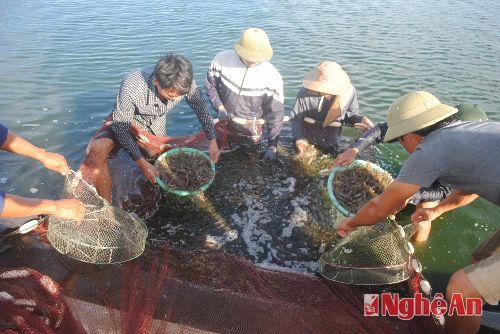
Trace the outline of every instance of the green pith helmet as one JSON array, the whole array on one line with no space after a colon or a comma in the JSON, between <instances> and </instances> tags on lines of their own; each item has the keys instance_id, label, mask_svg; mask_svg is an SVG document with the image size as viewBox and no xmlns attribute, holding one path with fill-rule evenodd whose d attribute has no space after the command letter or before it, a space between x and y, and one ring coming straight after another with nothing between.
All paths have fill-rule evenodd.
<instances>
[{"instance_id":1,"label":"green pith helmet","mask_svg":"<svg viewBox=\"0 0 500 334\"><path fill-rule=\"evenodd\" d=\"M486 121L489 119L488 118L484 111L476 104L461 103L461 104L456 105L458 112L456 113L456 117L462 121L466 121L479 122Z\"/></svg>"},{"instance_id":2,"label":"green pith helmet","mask_svg":"<svg viewBox=\"0 0 500 334\"><path fill-rule=\"evenodd\" d=\"M270 60L272 58L273 52L267 34L262 30L258 28L249 28L243 32L242 36L234 46L234 50L239 56L245 60L252 62L262 62Z\"/></svg>"},{"instance_id":3,"label":"green pith helmet","mask_svg":"<svg viewBox=\"0 0 500 334\"><path fill-rule=\"evenodd\" d=\"M424 91L419 91L406 94L396 100L391 106L388 111L387 118L388 129L383 142L390 142L405 135L427 127L436 123L456 113L457 109L441 103L434 95Z\"/></svg>"}]
</instances>

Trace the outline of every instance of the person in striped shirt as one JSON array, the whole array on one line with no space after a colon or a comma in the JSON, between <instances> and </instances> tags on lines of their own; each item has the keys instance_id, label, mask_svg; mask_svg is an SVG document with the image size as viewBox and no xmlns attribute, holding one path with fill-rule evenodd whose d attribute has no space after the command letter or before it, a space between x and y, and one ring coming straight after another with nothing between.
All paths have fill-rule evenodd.
<instances>
[{"instance_id":1,"label":"person in striped shirt","mask_svg":"<svg viewBox=\"0 0 500 334\"><path fill-rule=\"evenodd\" d=\"M159 172L147 159L153 158L139 148L137 136L131 131L133 126L156 136L166 136L166 115L183 97L195 113L209 140L209 154L212 161L217 162L220 154L216 139L214 124L207 105L198 86L193 78L193 71L191 63L186 57L174 53L170 53L157 61L156 65L128 73L123 80L116 98L116 102L109 127L102 129L95 135L88 148L88 162L93 172L93 180L99 195L111 202L112 194L112 181L108 166L108 157L110 153L123 148L135 162L145 176L151 183L155 183L155 177L159 176Z\"/></svg>"},{"instance_id":2,"label":"person in striped shirt","mask_svg":"<svg viewBox=\"0 0 500 334\"><path fill-rule=\"evenodd\" d=\"M267 160L274 160L276 156L277 146L284 119L284 101L282 76L270 62L273 52L268 36L264 31L258 28L249 28L243 32L241 37L234 45L234 49L220 52L214 58L207 73L205 80L205 87L212 106L218 113L218 119L228 118L228 123L231 134L230 145L250 146L260 144L263 130L263 123L267 129L268 135L268 146L263 158Z\"/></svg>"}]
</instances>

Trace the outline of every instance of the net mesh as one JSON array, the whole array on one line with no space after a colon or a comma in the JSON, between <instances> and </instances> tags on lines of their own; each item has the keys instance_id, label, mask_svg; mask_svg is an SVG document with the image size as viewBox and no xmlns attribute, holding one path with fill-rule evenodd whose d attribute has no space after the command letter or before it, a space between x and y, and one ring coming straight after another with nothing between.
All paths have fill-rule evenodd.
<instances>
[{"instance_id":1,"label":"net mesh","mask_svg":"<svg viewBox=\"0 0 500 334\"><path fill-rule=\"evenodd\" d=\"M4 269L0 270L0 333L71 333L78 334L84 332L80 324L76 321L67 305L63 299L62 291L59 285L49 277L29 268L18 268L14 269Z\"/></svg>"},{"instance_id":2,"label":"net mesh","mask_svg":"<svg viewBox=\"0 0 500 334\"><path fill-rule=\"evenodd\" d=\"M329 204L323 172L332 162L315 159L312 166L301 166L280 151L278 162L271 165L262 164L251 154L246 160L235 152L221 157L221 167L204 200L173 198L163 193L158 212L147 219L152 238L142 256L121 266L96 266L75 261L46 247L43 256L26 248L26 252L16 259L9 257L0 258L0 264L29 262L54 275L65 289L65 293L77 302L79 318L89 333L168 333L172 332L263 333L431 333L441 330L426 318L415 318L410 321L386 318L363 317L363 293L379 293L380 287L354 287L313 276L315 261L331 241L336 239L332 222L336 220L336 210ZM130 170L113 162L111 168L116 167L113 180L116 199L143 216L149 203L159 203L153 188L148 182L138 182L140 173L134 164ZM225 236L218 249L208 246L209 236L218 237ZM406 283L391 285L396 291L406 291ZM93 171L85 168L85 163L82 169L84 175L91 176ZM310 274L295 273L307 268ZM97 200L93 209L102 208ZM230 237L236 230L238 238ZM265 269L279 267L280 271ZM71 188L78 189L78 183Z\"/></svg>"},{"instance_id":3,"label":"net mesh","mask_svg":"<svg viewBox=\"0 0 500 334\"><path fill-rule=\"evenodd\" d=\"M102 266L83 263L62 255L46 245L22 238L23 246L16 249L19 255L0 257L0 266L31 266L48 273L64 287L65 295L71 297L70 305L88 333L206 333L210 332L238 334L251 333L431 333L441 331L429 317L416 317L409 321L385 317L364 317L363 312L363 293L379 293L388 287L355 287L320 278L313 274L315 261L335 236L332 224L334 207L327 201L324 176L316 176L332 162L326 161L312 170L300 168L282 152L277 164L267 165L249 161L234 152L221 157L222 166L204 202L164 196L158 212L147 221L152 237L143 256L119 266ZM156 203L156 196L148 196L151 184L138 182L132 173L138 169L127 157L132 169L120 167L113 181L119 186L116 199L124 199L124 189L128 197L127 204L137 212L145 209L148 200ZM235 239L229 233L218 249L207 247L208 237L237 230L240 237ZM389 286L392 291L407 292L406 282ZM138 186L141 191L132 197L130 189ZM310 265L309 274L298 274ZM415 289L420 283L414 280Z\"/></svg>"},{"instance_id":4,"label":"net mesh","mask_svg":"<svg viewBox=\"0 0 500 334\"><path fill-rule=\"evenodd\" d=\"M144 251L147 234L147 229L145 225L138 217L108 203L97 194L96 190L82 179L81 173L72 172L66 177L65 188L66 196L81 200L85 205L85 213L84 218L79 225L73 221L50 216L47 238L58 251L72 258L85 262L100 264L107 263L117 263L134 259Z\"/></svg>"},{"instance_id":5,"label":"net mesh","mask_svg":"<svg viewBox=\"0 0 500 334\"><path fill-rule=\"evenodd\" d=\"M129 262L123 268L121 298L116 302L120 315L112 320L127 333L165 333L167 324L154 321L159 319L191 327L192 331L199 330L220 333L372 333L431 333L440 331L429 318L416 318L410 321L376 317L364 317L362 311L363 303L362 296L371 290L362 290L309 275L262 269L237 257L215 252L183 252L166 248L163 253L149 254L150 260Z\"/></svg>"},{"instance_id":6,"label":"net mesh","mask_svg":"<svg viewBox=\"0 0 500 334\"><path fill-rule=\"evenodd\" d=\"M412 257L411 245L409 241L411 237L418 229L418 225L410 224L401 227L397 223L386 221L373 226L367 226L358 228L349 235L337 242L329 252L323 254L320 259L320 271L322 276L334 281L358 285L370 285L391 284L403 281L409 278L412 272L410 265Z\"/></svg>"}]
</instances>

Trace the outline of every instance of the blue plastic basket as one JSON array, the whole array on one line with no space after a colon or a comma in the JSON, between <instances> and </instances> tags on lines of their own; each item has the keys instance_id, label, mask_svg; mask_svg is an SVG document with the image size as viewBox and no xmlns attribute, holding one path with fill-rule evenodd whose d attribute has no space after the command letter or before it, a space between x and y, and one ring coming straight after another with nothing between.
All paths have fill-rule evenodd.
<instances>
[{"instance_id":1,"label":"blue plastic basket","mask_svg":"<svg viewBox=\"0 0 500 334\"><path fill-rule=\"evenodd\" d=\"M350 169L357 167L369 167L378 172L384 174L386 174L392 178L392 176L386 171L377 165L365 160L356 160L351 164L344 167L338 166L333 169L330 173L328 179L327 185L328 193L330 199L332 203L338 211L346 217L352 216L355 214L346 210L339 202L334 195L333 188L332 184L334 179L337 172Z\"/></svg>"},{"instance_id":2,"label":"blue plastic basket","mask_svg":"<svg viewBox=\"0 0 500 334\"><path fill-rule=\"evenodd\" d=\"M164 184L160 178L156 176L156 181L161 188L167 192L177 196L191 196L199 194L205 191L212 183L215 177L215 165L210 161L209 156L205 153L199 150L191 148L175 148L161 154L157 159L154 166L158 168L159 161L163 159L180 153L184 153L201 156L205 159L210 162L212 173L210 180L199 188L191 191L175 189L170 188L168 185Z\"/></svg>"}]
</instances>

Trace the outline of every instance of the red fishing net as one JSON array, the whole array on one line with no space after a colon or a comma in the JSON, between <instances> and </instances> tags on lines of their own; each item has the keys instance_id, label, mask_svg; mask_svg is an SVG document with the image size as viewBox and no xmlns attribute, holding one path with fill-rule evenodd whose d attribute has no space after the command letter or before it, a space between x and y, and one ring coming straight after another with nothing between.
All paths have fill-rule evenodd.
<instances>
[{"instance_id":1,"label":"red fishing net","mask_svg":"<svg viewBox=\"0 0 500 334\"><path fill-rule=\"evenodd\" d=\"M14 269L6 269L0 270L0 333L59 333L63 334L68 333L84 333L83 329L75 319L64 301L60 286L49 277L29 268L18 268Z\"/></svg>"},{"instance_id":2,"label":"red fishing net","mask_svg":"<svg viewBox=\"0 0 500 334\"><path fill-rule=\"evenodd\" d=\"M313 276L259 268L241 258L216 252L183 252L165 249L163 254L151 255L127 264L123 268L121 295L121 318L113 321L121 321L122 329L125 333L159 333L167 327L167 321L198 330L221 333L370 333L440 333L440 329L431 317L403 321L389 318L363 317L363 291L369 294L370 290L361 291L353 287L324 280ZM391 289L405 289L400 285Z\"/></svg>"},{"instance_id":3,"label":"red fishing net","mask_svg":"<svg viewBox=\"0 0 500 334\"><path fill-rule=\"evenodd\" d=\"M172 245L184 245L184 239L176 242L150 242L144 254L139 258L120 266L112 265L100 266L84 264L65 258L45 244L33 252L33 245L25 247L26 251L17 258L0 258L0 265L7 265L33 263L37 269L51 272L65 289L65 294L71 298L71 307L77 311L78 318L88 333L205 333L209 332L242 334L249 333L437 333L443 331L431 317L417 317L409 321L386 317L364 317L363 312L363 293L380 293L389 289L404 294L412 294L405 282L389 287L360 288L324 280L311 274L301 274L286 268L272 270L257 266L243 257L245 249L234 246L216 251L201 247L181 248ZM137 181L137 168L127 169L120 167L113 179L120 202L143 217L151 215L148 205L161 197L149 184ZM262 228L254 240L249 227L266 221L268 217L257 198L244 204L222 199L226 209L231 203L248 213L252 210L261 214L260 221L243 220L243 212L237 218L231 211L227 214L240 220L246 240L260 247L259 238L265 243L283 238L292 244L291 232L270 236ZM204 149L208 146L203 132L189 137L159 138L138 131L134 136L153 153L179 146L187 146ZM64 327L66 322L75 328L65 331L55 328L61 333L77 333L81 331L58 301L59 292L54 296L45 292L32 297L36 304L45 306L50 325ZM276 207L286 207L289 197L294 198L294 179L290 177L279 181L281 193L274 193L269 198L283 197L283 202L269 202ZM20 284L33 284L32 279L27 277L9 281L6 288L13 297ZM201 220L190 222L196 230L181 237L187 240L190 236L194 242L204 225ZM221 148L227 143L227 122L218 122L216 128L222 139ZM191 212L169 216L168 211L157 218L178 220ZM297 252L304 248L304 239L300 239L303 248L289 249L284 245L281 254ZM162 223L159 229L182 229L173 223ZM253 185L241 184L231 192L238 194ZM17 312L28 312L24 319L34 314L31 310L16 306ZM94 172L84 163L81 169L88 177ZM18 298L26 299L27 289L23 289ZM0 314L9 314L9 308L1 307ZM4 322L19 324L6 315ZM275 170L268 169L269 179L276 175ZM296 214L302 202L295 198ZM232 248L234 256L224 252ZM135 187L139 189L136 193L129 191ZM271 248L264 255L272 253L275 249ZM165 205L174 204L169 198ZM310 260L303 255L305 264ZM411 286L418 289L416 281ZM36 322L27 321L32 327ZM229 192L222 187L223 194ZM43 332L36 329L33 333Z\"/></svg>"}]
</instances>

